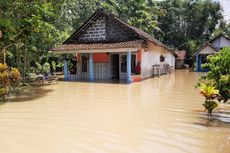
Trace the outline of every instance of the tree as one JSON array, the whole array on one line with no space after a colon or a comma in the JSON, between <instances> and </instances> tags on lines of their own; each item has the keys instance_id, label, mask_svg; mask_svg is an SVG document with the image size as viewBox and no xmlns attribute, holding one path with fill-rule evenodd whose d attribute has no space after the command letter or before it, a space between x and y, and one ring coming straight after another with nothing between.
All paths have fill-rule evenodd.
<instances>
[{"instance_id":1,"label":"tree","mask_svg":"<svg viewBox=\"0 0 230 153\"><path fill-rule=\"evenodd\" d=\"M167 0L158 2L158 6L165 11L165 16L161 16L158 20L159 26L162 32L156 32L156 37L163 42L168 45L172 47L180 49L184 49L188 51L189 55L192 55L197 49L199 47L205 42L209 40L219 23L223 19L223 15L221 13L221 8L219 2L214 2L210 0L191 0L187 1L183 0Z\"/></svg>"},{"instance_id":2,"label":"tree","mask_svg":"<svg viewBox=\"0 0 230 153\"><path fill-rule=\"evenodd\" d=\"M153 30L160 30L158 27L157 21L158 17L164 15L163 11L158 7L156 1L152 0L147 0L149 1L143 0L129 0L125 1L121 0L105 0L101 2L101 6L106 9L110 11L114 14L118 16L125 21L131 25L135 26L151 34L153 34Z\"/></svg>"},{"instance_id":3,"label":"tree","mask_svg":"<svg viewBox=\"0 0 230 153\"><path fill-rule=\"evenodd\" d=\"M36 0L32 1L20 0L15 1L11 0L8 1L0 0L0 9L1 7L0 16L1 21L0 24L0 28L3 32L3 37L0 43L0 54L8 55L6 57L4 56L3 62L7 61L8 64L12 66L19 66L21 72L23 72L23 78L25 78L25 73L29 70L31 61L40 61L40 57L57 43L63 41L67 36L64 31L60 31L55 25L56 19L60 14L56 14L57 10L61 7L54 1L48 1L44 0L40 1Z\"/></svg>"},{"instance_id":4,"label":"tree","mask_svg":"<svg viewBox=\"0 0 230 153\"><path fill-rule=\"evenodd\" d=\"M230 38L230 23L226 23L225 21L221 21L219 27L215 30L214 31L214 37L218 36L218 35L222 34Z\"/></svg>"}]
</instances>

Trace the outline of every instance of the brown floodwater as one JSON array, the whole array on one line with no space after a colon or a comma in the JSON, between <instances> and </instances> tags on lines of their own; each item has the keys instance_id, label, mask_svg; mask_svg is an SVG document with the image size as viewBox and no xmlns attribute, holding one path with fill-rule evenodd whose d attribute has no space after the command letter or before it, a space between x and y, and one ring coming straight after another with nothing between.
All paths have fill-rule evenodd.
<instances>
[{"instance_id":1,"label":"brown floodwater","mask_svg":"<svg viewBox=\"0 0 230 153\"><path fill-rule=\"evenodd\" d=\"M154 153L230 153L230 106L223 104L215 111L213 121L208 121L202 105L204 99L194 87L198 77L197 73L185 71L176 71L176 73L158 78L148 79L138 83L128 84L91 83L69 82L61 82L57 85L52 85L30 90L22 97L10 99L10 102L0 105L0 153Z\"/></svg>"}]
</instances>

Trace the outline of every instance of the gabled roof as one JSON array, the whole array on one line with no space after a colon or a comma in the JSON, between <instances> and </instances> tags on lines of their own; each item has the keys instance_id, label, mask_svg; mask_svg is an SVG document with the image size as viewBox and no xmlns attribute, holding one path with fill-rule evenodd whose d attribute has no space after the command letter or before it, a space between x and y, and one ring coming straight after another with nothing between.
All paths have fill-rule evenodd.
<instances>
[{"instance_id":1,"label":"gabled roof","mask_svg":"<svg viewBox=\"0 0 230 153\"><path fill-rule=\"evenodd\" d=\"M230 41L230 38L229 38L221 33L221 34L218 35L208 42L211 43L212 43L217 39L221 37L223 37Z\"/></svg>"},{"instance_id":2,"label":"gabled roof","mask_svg":"<svg viewBox=\"0 0 230 153\"><path fill-rule=\"evenodd\" d=\"M211 43L207 42L203 45L203 46L198 49L197 52L196 52L192 55L194 56L206 47L209 46L215 50L217 52L218 51Z\"/></svg>"},{"instance_id":3,"label":"gabled roof","mask_svg":"<svg viewBox=\"0 0 230 153\"><path fill-rule=\"evenodd\" d=\"M137 27L132 26L123 21L114 15L105 11L104 9L99 9L94 13L89 18L84 24L80 26L80 28L73 33L61 46L69 44L74 44L78 43L70 40L74 40L80 37L91 25L95 23L96 20L102 16L106 16L113 19L118 22L125 27L135 34L138 35L141 40L147 40L153 43L158 46L162 47L166 49L170 52L175 56L176 56L175 52L170 48L165 45L161 42L159 41L155 38L142 30L137 28ZM58 48L55 48L51 50L55 50ZM107 44L108 44L108 42L104 42ZM111 41L110 43L112 43ZM96 42L95 44L97 44ZM102 44L101 42L100 44Z\"/></svg>"},{"instance_id":4,"label":"gabled roof","mask_svg":"<svg viewBox=\"0 0 230 153\"><path fill-rule=\"evenodd\" d=\"M142 30L137 28L137 27L132 26L123 21L114 15L105 11L104 9L99 9L93 14L92 14L90 18L76 31L62 44L68 44L72 38L77 38L88 28L101 16L104 15L108 17L112 18L126 27L135 33L139 35L139 36L152 42L159 46L168 48L167 46L162 43L152 36Z\"/></svg>"}]
</instances>

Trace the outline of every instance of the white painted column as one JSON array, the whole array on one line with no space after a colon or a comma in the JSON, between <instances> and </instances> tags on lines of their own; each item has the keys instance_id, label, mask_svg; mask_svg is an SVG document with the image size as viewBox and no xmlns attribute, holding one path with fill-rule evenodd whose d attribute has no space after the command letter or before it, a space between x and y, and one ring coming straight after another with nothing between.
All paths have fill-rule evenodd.
<instances>
[{"instance_id":1,"label":"white painted column","mask_svg":"<svg viewBox=\"0 0 230 153\"><path fill-rule=\"evenodd\" d=\"M89 53L89 79L90 81L94 81L94 66L93 57L93 53Z\"/></svg>"},{"instance_id":2,"label":"white painted column","mask_svg":"<svg viewBox=\"0 0 230 153\"><path fill-rule=\"evenodd\" d=\"M131 77L131 53L129 50L127 53L127 83L131 83L132 82Z\"/></svg>"},{"instance_id":3,"label":"white painted column","mask_svg":"<svg viewBox=\"0 0 230 153\"><path fill-rule=\"evenodd\" d=\"M64 61L64 80L67 81L68 79L68 63L66 59Z\"/></svg>"}]
</instances>

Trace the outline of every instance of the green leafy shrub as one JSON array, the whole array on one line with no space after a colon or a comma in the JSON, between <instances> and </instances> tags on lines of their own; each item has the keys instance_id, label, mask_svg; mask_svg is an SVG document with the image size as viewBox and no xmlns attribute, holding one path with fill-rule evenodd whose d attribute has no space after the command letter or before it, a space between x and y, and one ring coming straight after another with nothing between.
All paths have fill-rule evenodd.
<instances>
[{"instance_id":1,"label":"green leafy shrub","mask_svg":"<svg viewBox=\"0 0 230 153\"><path fill-rule=\"evenodd\" d=\"M220 97L217 98L220 100L224 100L222 101L227 102L230 97L230 47L224 47L221 51L211 56L209 56L207 57L208 61L208 63L202 64L203 68L207 68L211 70L206 74L208 75L202 76L206 79L212 80L214 81L214 85L219 91Z\"/></svg>"},{"instance_id":2,"label":"green leafy shrub","mask_svg":"<svg viewBox=\"0 0 230 153\"><path fill-rule=\"evenodd\" d=\"M47 62L43 64L43 72L45 75L49 74L51 70L50 66L51 65Z\"/></svg>"},{"instance_id":3,"label":"green leafy shrub","mask_svg":"<svg viewBox=\"0 0 230 153\"><path fill-rule=\"evenodd\" d=\"M42 65L39 63L37 62L35 63L37 68L36 72L42 74L46 74L46 75L50 73L51 69L50 64L47 62Z\"/></svg>"},{"instance_id":4,"label":"green leafy shrub","mask_svg":"<svg viewBox=\"0 0 230 153\"><path fill-rule=\"evenodd\" d=\"M16 88L17 90L20 82L20 71L19 73L18 69L14 68L10 68L5 64L0 63L0 101L5 101L7 99L7 95L11 92L14 92Z\"/></svg>"}]
</instances>

